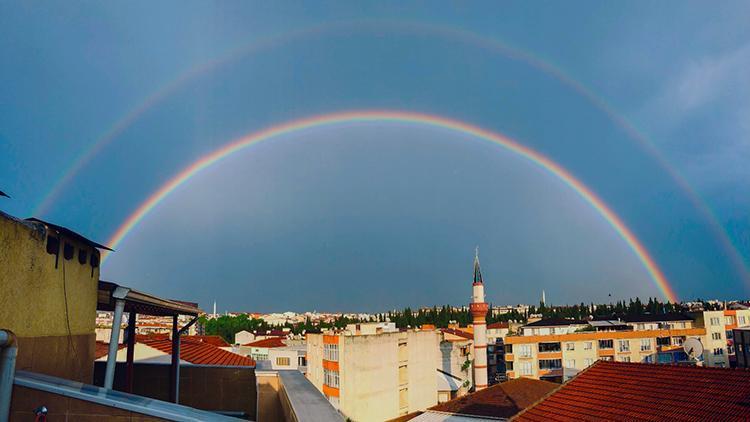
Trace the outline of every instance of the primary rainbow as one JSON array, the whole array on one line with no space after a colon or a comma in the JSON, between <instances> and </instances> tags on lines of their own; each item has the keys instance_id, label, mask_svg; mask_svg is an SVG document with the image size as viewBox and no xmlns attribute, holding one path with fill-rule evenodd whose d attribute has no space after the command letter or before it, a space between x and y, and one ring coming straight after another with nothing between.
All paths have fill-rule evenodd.
<instances>
[{"instance_id":1,"label":"primary rainbow","mask_svg":"<svg viewBox=\"0 0 750 422\"><path fill-rule=\"evenodd\" d=\"M360 110L318 115L281 124L244 136L202 157L187 167L163 185L135 210L116 231L108 241L109 247L116 248L147 214L171 193L201 171L226 157L251 145L287 134L311 128L350 122L360 122L377 121L415 123L448 129L471 135L494 143L525 158L560 179L590 205L605 219L632 250L646 270L654 283L667 300L677 302L678 298L665 276L646 249L621 219L591 190L561 166L543 155L504 136L464 122L444 117L413 112L384 110Z\"/></svg>"}]
</instances>

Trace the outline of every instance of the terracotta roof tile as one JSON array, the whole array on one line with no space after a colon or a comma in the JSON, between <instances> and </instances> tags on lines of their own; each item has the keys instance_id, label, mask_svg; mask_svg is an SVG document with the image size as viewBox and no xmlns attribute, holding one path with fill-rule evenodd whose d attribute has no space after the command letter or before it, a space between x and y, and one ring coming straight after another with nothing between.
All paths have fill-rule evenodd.
<instances>
[{"instance_id":1,"label":"terracotta roof tile","mask_svg":"<svg viewBox=\"0 0 750 422\"><path fill-rule=\"evenodd\" d=\"M507 322L496 322L488 325L487 324L487 329L502 329L509 328L509 323Z\"/></svg>"},{"instance_id":2,"label":"terracotta roof tile","mask_svg":"<svg viewBox=\"0 0 750 422\"><path fill-rule=\"evenodd\" d=\"M285 347L286 345L281 338L276 337L268 338L248 343L242 346L255 347L268 348Z\"/></svg>"},{"instance_id":3,"label":"terracotta roof tile","mask_svg":"<svg viewBox=\"0 0 750 422\"><path fill-rule=\"evenodd\" d=\"M599 361L545 398L518 415L516 420L525 421L556 420L561 421L584 420L639 420L646 421L669 420L747 420L750 413L750 371L743 369L730 369Z\"/></svg>"},{"instance_id":4,"label":"terracotta roof tile","mask_svg":"<svg viewBox=\"0 0 750 422\"><path fill-rule=\"evenodd\" d=\"M543 381L524 378L520 378L494 385L486 389L457 398L430 408L430 410L476 416L487 416L509 418L534 403L555 389L559 387L559 384Z\"/></svg>"},{"instance_id":5,"label":"terracotta roof tile","mask_svg":"<svg viewBox=\"0 0 750 422\"><path fill-rule=\"evenodd\" d=\"M182 335L182 341L186 340L194 340L199 341L213 345L219 347L227 347L232 346L221 337L222 336L216 335Z\"/></svg>"},{"instance_id":6,"label":"terracotta roof tile","mask_svg":"<svg viewBox=\"0 0 750 422\"><path fill-rule=\"evenodd\" d=\"M204 342L188 339L181 339L180 346L180 359L198 365L248 366L254 366L255 363L253 359L224 350L216 346ZM147 339L139 340L139 342L168 354L172 353L172 342L168 339L160 339Z\"/></svg>"},{"instance_id":7,"label":"terracotta roof tile","mask_svg":"<svg viewBox=\"0 0 750 422\"><path fill-rule=\"evenodd\" d=\"M107 356L109 351L109 343L101 341L96 341L95 346L95 350L94 359L98 359L102 357ZM118 350L125 348L127 344L118 344Z\"/></svg>"},{"instance_id":8,"label":"terracotta roof tile","mask_svg":"<svg viewBox=\"0 0 750 422\"><path fill-rule=\"evenodd\" d=\"M473 334L460 330L448 328L444 328L440 330L441 332L450 334L456 336L462 337L463 338L472 340L473 338Z\"/></svg>"}]
</instances>

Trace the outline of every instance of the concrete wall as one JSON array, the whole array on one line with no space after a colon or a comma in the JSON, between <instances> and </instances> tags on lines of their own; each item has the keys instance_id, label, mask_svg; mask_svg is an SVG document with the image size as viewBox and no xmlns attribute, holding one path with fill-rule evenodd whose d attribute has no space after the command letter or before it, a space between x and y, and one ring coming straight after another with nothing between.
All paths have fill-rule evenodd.
<instances>
[{"instance_id":1,"label":"concrete wall","mask_svg":"<svg viewBox=\"0 0 750 422\"><path fill-rule=\"evenodd\" d=\"M180 366L180 404L204 410L243 411L253 419L256 414L257 395L256 386L255 369L251 367L190 366ZM170 366L162 364L134 364L134 381L133 394L149 397L169 402L170 378ZM125 363L118 363L116 369L114 388L121 391L125 391ZM103 381L106 362L96 362L95 377L95 384L101 386Z\"/></svg>"},{"instance_id":2,"label":"concrete wall","mask_svg":"<svg viewBox=\"0 0 750 422\"><path fill-rule=\"evenodd\" d=\"M703 325L706 331L705 340L703 341L704 347L704 361L707 366L712 366L729 367L729 360L727 348L727 344L724 311L705 311L698 317L698 323ZM723 354L717 355L713 353L717 349L723 349ZM719 323L712 323L711 318L716 318Z\"/></svg>"},{"instance_id":3,"label":"concrete wall","mask_svg":"<svg viewBox=\"0 0 750 422\"><path fill-rule=\"evenodd\" d=\"M257 413L256 422L274 422L283 420L282 408L279 394L280 392L280 384L278 376L275 372L267 372L269 373L258 372L256 377L257 381L257 389L258 393L257 404Z\"/></svg>"},{"instance_id":4,"label":"concrete wall","mask_svg":"<svg viewBox=\"0 0 750 422\"><path fill-rule=\"evenodd\" d=\"M10 421L34 421L35 417L34 410L42 406L48 407L48 421L68 421L73 422L84 421L99 421L103 420L112 421L162 421L162 419L125 410L106 406L42 391L15 386L12 399Z\"/></svg>"},{"instance_id":5,"label":"concrete wall","mask_svg":"<svg viewBox=\"0 0 750 422\"><path fill-rule=\"evenodd\" d=\"M69 239L61 238L59 258L51 254L46 251L47 233L43 225L19 220L0 212L0 328L9 329L19 337L19 353L17 368L89 383L92 377L95 336L95 324L99 270L90 266L91 255L100 253L94 248ZM74 256L67 261L62 250L66 242L73 246ZM85 251L87 258L86 263L80 264L78 258L80 250Z\"/></svg>"},{"instance_id":6,"label":"concrete wall","mask_svg":"<svg viewBox=\"0 0 750 422\"><path fill-rule=\"evenodd\" d=\"M306 334L307 344L307 361L308 365L307 369L306 376L319 391L322 391L324 379L322 363L323 361L323 334Z\"/></svg>"},{"instance_id":7,"label":"concrete wall","mask_svg":"<svg viewBox=\"0 0 750 422\"><path fill-rule=\"evenodd\" d=\"M416 410L423 410L437 403L436 365L438 350L438 334L433 331L414 332L340 337L340 410L343 415L357 421L379 421L391 419ZM399 343L406 343L406 353L399 357Z\"/></svg>"}]
</instances>

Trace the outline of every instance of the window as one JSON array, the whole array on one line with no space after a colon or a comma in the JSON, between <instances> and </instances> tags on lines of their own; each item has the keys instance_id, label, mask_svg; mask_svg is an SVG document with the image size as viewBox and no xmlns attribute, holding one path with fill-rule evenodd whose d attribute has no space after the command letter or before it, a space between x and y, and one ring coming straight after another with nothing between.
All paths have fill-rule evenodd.
<instances>
[{"instance_id":1,"label":"window","mask_svg":"<svg viewBox=\"0 0 750 422\"><path fill-rule=\"evenodd\" d=\"M510 361L505 363L506 369L508 371L513 371L514 369L514 362L512 361Z\"/></svg>"},{"instance_id":2,"label":"window","mask_svg":"<svg viewBox=\"0 0 750 422\"><path fill-rule=\"evenodd\" d=\"M628 352L630 351L630 347L629 340L619 340L618 345L618 350L621 352Z\"/></svg>"},{"instance_id":3,"label":"window","mask_svg":"<svg viewBox=\"0 0 750 422\"><path fill-rule=\"evenodd\" d=\"M567 359L565 362L565 367L568 368L575 368L575 360L573 359Z\"/></svg>"},{"instance_id":4,"label":"window","mask_svg":"<svg viewBox=\"0 0 750 422\"><path fill-rule=\"evenodd\" d=\"M631 362L631 357L629 356L624 356L620 358L620 361L623 362Z\"/></svg>"},{"instance_id":5,"label":"window","mask_svg":"<svg viewBox=\"0 0 750 422\"><path fill-rule=\"evenodd\" d=\"M324 369L324 384L325 384L331 387L338 388L339 388L339 372L337 371L333 371L326 369Z\"/></svg>"},{"instance_id":6,"label":"window","mask_svg":"<svg viewBox=\"0 0 750 422\"><path fill-rule=\"evenodd\" d=\"M645 324L642 323L638 323L637 326L637 330L640 331L645 330Z\"/></svg>"},{"instance_id":7,"label":"window","mask_svg":"<svg viewBox=\"0 0 750 422\"><path fill-rule=\"evenodd\" d=\"M657 358L658 359L658 363L662 363L666 364L667 363L673 363L673 358L672 354L668 353L663 353L665 354L659 354Z\"/></svg>"},{"instance_id":8,"label":"window","mask_svg":"<svg viewBox=\"0 0 750 422\"><path fill-rule=\"evenodd\" d=\"M575 343L569 342L570 343L566 343L566 350L569 351L574 351L575 349Z\"/></svg>"},{"instance_id":9,"label":"window","mask_svg":"<svg viewBox=\"0 0 750 422\"><path fill-rule=\"evenodd\" d=\"M304 356L299 356L298 359L298 366L303 367L307 366L306 365L306 357Z\"/></svg>"},{"instance_id":10,"label":"window","mask_svg":"<svg viewBox=\"0 0 750 422\"><path fill-rule=\"evenodd\" d=\"M513 352L513 346L512 344L508 344L504 346L505 348L505 352L508 353L512 354Z\"/></svg>"},{"instance_id":11,"label":"window","mask_svg":"<svg viewBox=\"0 0 750 422\"><path fill-rule=\"evenodd\" d=\"M540 359L539 362L539 369L542 370L550 370L561 369L562 367L562 363L561 359Z\"/></svg>"},{"instance_id":12,"label":"window","mask_svg":"<svg viewBox=\"0 0 750 422\"><path fill-rule=\"evenodd\" d=\"M323 358L324 360L333 361L338 361L338 344L324 344L324 354Z\"/></svg>"},{"instance_id":13,"label":"window","mask_svg":"<svg viewBox=\"0 0 750 422\"><path fill-rule=\"evenodd\" d=\"M588 367L592 365L593 363L593 359L591 358L585 358L584 361L584 367Z\"/></svg>"},{"instance_id":14,"label":"window","mask_svg":"<svg viewBox=\"0 0 750 422\"><path fill-rule=\"evenodd\" d=\"M654 363L654 360L653 355L648 355L644 357L643 362L648 363Z\"/></svg>"},{"instance_id":15,"label":"window","mask_svg":"<svg viewBox=\"0 0 750 422\"><path fill-rule=\"evenodd\" d=\"M718 317L711 317L710 320L710 325L715 326L721 325L720 324L720 318Z\"/></svg>"},{"instance_id":16,"label":"window","mask_svg":"<svg viewBox=\"0 0 750 422\"><path fill-rule=\"evenodd\" d=\"M746 317L744 316L738 316L738 325L743 326L746 324Z\"/></svg>"},{"instance_id":17,"label":"window","mask_svg":"<svg viewBox=\"0 0 750 422\"><path fill-rule=\"evenodd\" d=\"M717 332L713 332L715 333L712 333L712 339L715 340L721 340L721 333Z\"/></svg>"},{"instance_id":18,"label":"window","mask_svg":"<svg viewBox=\"0 0 750 422\"><path fill-rule=\"evenodd\" d=\"M641 339L640 344L640 350L643 351L650 351L651 349L651 343L650 339Z\"/></svg>"},{"instance_id":19,"label":"window","mask_svg":"<svg viewBox=\"0 0 750 422\"><path fill-rule=\"evenodd\" d=\"M538 349L540 353L549 352L557 352L561 351L561 346L559 342L556 342L552 343L539 343L538 348Z\"/></svg>"},{"instance_id":20,"label":"window","mask_svg":"<svg viewBox=\"0 0 750 422\"><path fill-rule=\"evenodd\" d=\"M715 348L713 352L714 355L717 356L724 355L724 348Z\"/></svg>"},{"instance_id":21,"label":"window","mask_svg":"<svg viewBox=\"0 0 750 422\"><path fill-rule=\"evenodd\" d=\"M733 331L731 330L727 330L726 333L726 338L729 339L733 339Z\"/></svg>"},{"instance_id":22,"label":"window","mask_svg":"<svg viewBox=\"0 0 750 422\"><path fill-rule=\"evenodd\" d=\"M592 342L585 342L584 345L584 350L592 350L592 346L593 346Z\"/></svg>"},{"instance_id":23,"label":"window","mask_svg":"<svg viewBox=\"0 0 750 422\"><path fill-rule=\"evenodd\" d=\"M520 371L521 375L532 375L532 367L531 362L521 362L520 365Z\"/></svg>"},{"instance_id":24,"label":"window","mask_svg":"<svg viewBox=\"0 0 750 422\"><path fill-rule=\"evenodd\" d=\"M726 320L725 324L727 325L731 325L734 324L734 320L733 316L726 316L725 320Z\"/></svg>"},{"instance_id":25,"label":"window","mask_svg":"<svg viewBox=\"0 0 750 422\"><path fill-rule=\"evenodd\" d=\"M518 349L518 354L522 357L530 357L532 356L532 352L531 345L519 345Z\"/></svg>"},{"instance_id":26,"label":"window","mask_svg":"<svg viewBox=\"0 0 750 422\"><path fill-rule=\"evenodd\" d=\"M290 366L290 358L288 357L277 357L276 360L276 365L281 366Z\"/></svg>"},{"instance_id":27,"label":"window","mask_svg":"<svg viewBox=\"0 0 750 422\"><path fill-rule=\"evenodd\" d=\"M599 345L599 349L612 349L613 347L613 340L611 339L607 340L600 340L598 341Z\"/></svg>"},{"instance_id":28,"label":"window","mask_svg":"<svg viewBox=\"0 0 750 422\"><path fill-rule=\"evenodd\" d=\"M685 339L684 337L673 337L672 339L672 343L676 346L680 346L684 343Z\"/></svg>"}]
</instances>

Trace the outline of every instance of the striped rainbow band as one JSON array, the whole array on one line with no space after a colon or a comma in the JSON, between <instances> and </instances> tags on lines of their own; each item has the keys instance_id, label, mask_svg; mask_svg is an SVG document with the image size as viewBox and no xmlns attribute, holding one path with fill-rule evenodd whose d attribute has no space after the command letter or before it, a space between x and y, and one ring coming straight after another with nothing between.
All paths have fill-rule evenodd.
<instances>
[{"instance_id":1,"label":"striped rainbow band","mask_svg":"<svg viewBox=\"0 0 750 422\"><path fill-rule=\"evenodd\" d=\"M599 213L626 243L635 254L664 298L672 302L677 302L678 298L665 276L647 250L617 214L609 208L605 202L563 167L543 155L504 136L461 121L434 115L413 112L386 110L358 110L319 115L283 123L242 137L198 159L164 184L156 191L131 214L109 239L108 245L115 249L131 231L163 200L175 190L204 169L237 152L256 143L311 128L345 123L377 121L414 123L443 128L467 134L496 144L527 159L561 180Z\"/></svg>"}]
</instances>

